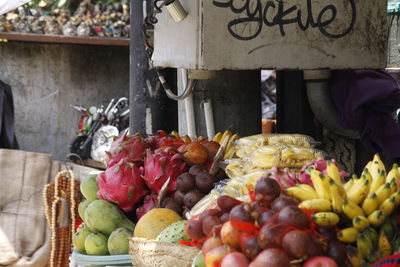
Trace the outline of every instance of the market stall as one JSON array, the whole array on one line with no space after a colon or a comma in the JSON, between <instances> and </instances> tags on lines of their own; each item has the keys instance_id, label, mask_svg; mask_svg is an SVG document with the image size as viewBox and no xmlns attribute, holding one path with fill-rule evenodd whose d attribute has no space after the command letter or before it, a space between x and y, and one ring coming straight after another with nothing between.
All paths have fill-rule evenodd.
<instances>
[{"instance_id":1,"label":"market stall","mask_svg":"<svg viewBox=\"0 0 400 267\"><path fill-rule=\"evenodd\" d=\"M132 29L131 33L144 35L131 41L132 77L130 103L130 132L107 133L101 155L91 154L89 143L94 140L95 123L81 132L71 145L71 153L78 155L79 159L96 158L104 168L79 177L71 168L59 172L53 181L44 186L43 197L47 222L51 233L49 266L92 265L231 267L308 267L377 266L382 259L399 253L400 247L400 168L396 163L388 167L384 157L397 156L396 123L389 115L397 106L400 88L393 78L380 71L345 71L342 77L353 73L370 78L364 88L387 84L386 97L369 104L377 108L354 109L348 98L334 98L333 89L339 96L346 86L361 90L357 79L336 79L341 72L330 72L336 69L382 68L386 66L387 21L385 1L311 1L302 3L265 1L208 1L155 1L149 12L144 12L143 2L132 2L136 13L147 13L143 28ZM303 69L302 77L311 110L321 126L341 136L366 143L378 151L357 174L342 161L323 148L320 140L305 134L251 134L261 123L259 103L251 92L236 103L238 110L226 116L211 98L204 98L200 118L193 91L201 87L203 94L224 97L225 88L230 86L238 98L248 92L237 90L245 77L256 77L257 69ZM180 102L180 131L169 132L155 129L153 110L157 108L157 100L146 100L157 94L152 84L156 76L159 80L158 88L170 98ZM99 115L98 127L113 121L107 114L119 105L113 99L105 109L99 107L92 116ZM365 113L380 129L362 132L363 127L372 125L367 119L363 125L340 124L347 119L361 122L359 113ZM177 67L178 93L174 92L162 68ZM379 130L388 129L389 124L394 127L386 142L375 136ZM207 94L213 85L222 85L219 93ZM379 106L374 104L387 103L389 98L396 104ZM204 117L205 126L199 127L199 119ZM238 125L238 133L232 131Z\"/></svg>"}]
</instances>

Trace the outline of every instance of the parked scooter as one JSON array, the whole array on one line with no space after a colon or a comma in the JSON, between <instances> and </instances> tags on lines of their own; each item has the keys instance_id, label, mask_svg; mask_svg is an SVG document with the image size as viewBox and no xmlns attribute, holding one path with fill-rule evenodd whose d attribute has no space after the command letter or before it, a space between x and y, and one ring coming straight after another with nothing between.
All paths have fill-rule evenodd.
<instances>
[{"instance_id":1,"label":"parked scooter","mask_svg":"<svg viewBox=\"0 0 400 267\"><path fill-rule=\"evenodd\" d=\"M122 97L117 101L113 98L109 103L105 109L101 105L90 117L90 113L85 108L79 107L73 107L83 113L82 114L78 128L78 134L71 142L69 146L70 152L69 159L76 158L83 160L87 159L91 157L92 146L96 132L104 126L111 125L117 129L111 131L112 133L116 133L118 136L118 132L123 130L128 127L129 119L128 98ZM96 145L94 146L97 148L99 143L105 143L95 140ZM111 129L107 129L106 132L109 133ZM99 139L102 136L97 135Z\"/></svg>"}]
</instances>

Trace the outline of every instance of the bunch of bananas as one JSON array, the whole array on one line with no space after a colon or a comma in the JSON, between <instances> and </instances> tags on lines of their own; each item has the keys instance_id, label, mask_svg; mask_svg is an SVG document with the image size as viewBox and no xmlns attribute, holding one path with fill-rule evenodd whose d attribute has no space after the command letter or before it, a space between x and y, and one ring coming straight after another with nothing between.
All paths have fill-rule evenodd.
<instances>
[{"instance_id":1,"label":"bunch of bananas","mask_svg":"<svg viewBox=\"0 0 400 267\"><path fill-rule=\"evenodd\" d=\"M339 223L342 228L337 235L338 240L348 243L357 243L357 250L349 249L348 253L353 266L360 266L361 259L370 262L377 257L382 257L390 255L392 251L393 231L386 231L392 223L391 216L400 204L400 171L396 163L386 176L386 169L377 153L373 160L367 164L360 178L355 175L347 182L343 183L340 178L337 166L328 161L326 175L314 169L308 169L314 187L300 184L285 190L286 194L294 197L301 201L299 207L317 212L310 217L318 225L332 227ZM371 237L371 232L375 232L378 228L385 229ZM376 249L379 254L373 253ZM358 265L353 263L358 261Z\"/></svg>"},{"instance_id":2,"label":"bunch of bananas","mask_svg":"<svg viewBox=\"0 0 400 267\"><path fill-rule=\"evenodd\" d=\"M233 145L235 141L239 139L241 137L237 133L235 134L228 130L227 130L223 133L219 132L215 134L215 135L212 140L219 143L220 145L225 147L224 159L230 159L234 157L235 155L235 149Z\"/></svg>"}]
</instances>

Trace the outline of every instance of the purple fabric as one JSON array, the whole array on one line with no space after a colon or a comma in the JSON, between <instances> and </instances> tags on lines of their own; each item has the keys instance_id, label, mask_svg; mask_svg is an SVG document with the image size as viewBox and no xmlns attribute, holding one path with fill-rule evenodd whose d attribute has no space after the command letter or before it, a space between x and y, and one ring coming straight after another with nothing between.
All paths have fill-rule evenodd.
<instances>
[{"instance_id":1,"label":"purple fabric","mask_svg":"<svg viewBox=\"0 0 400 267\"><path fill-rule=\"evenodd\" d=\"M375 153L379 153L388 159L400 157L400 125L396 123L391 114L400 107L400 87L396 80L387 72L383 70L341 70L333 72L333 78L331 84L331 96L339 112L339 122L343 127L357 130L365 147Z\"/></svg>"}]
</instances>

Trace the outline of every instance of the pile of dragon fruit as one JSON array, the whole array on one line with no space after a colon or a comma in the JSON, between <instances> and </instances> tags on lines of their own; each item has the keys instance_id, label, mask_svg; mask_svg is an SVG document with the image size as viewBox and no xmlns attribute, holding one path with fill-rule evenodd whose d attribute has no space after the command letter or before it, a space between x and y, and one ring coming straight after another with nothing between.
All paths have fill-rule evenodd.
<instances>
[{"instance_id":1,"label":"pile of dragon fruit","mask_svg":"<svg viewBox=\"0 0 400 267\"><path fill-rule=\"evenodd\" d=\"M186 185L185 189L191 189L186 192L177 189L177 183L181 182L183 176L187 179L190 169L202 169L207 175L220 144L213 141L199 141L187 143L178 138L163 131L159 131L155 134L144 138L139 134L131 136L125 135L114 142L111 151L107 153L107 169L97 176L97 183L99 187L98 198L112 202L119 206L123 211L136 213L137 220L151 209L158 206L172 209L181 215L194 204L181 198L173 197L181 194L191 194L200 198L209 192L212 188L207 189L208 192L195 187L191 188ZM225 177L211 181L214 184ZM197 181L193 180L194 186Z\"/></svg>"}]
</instances>

